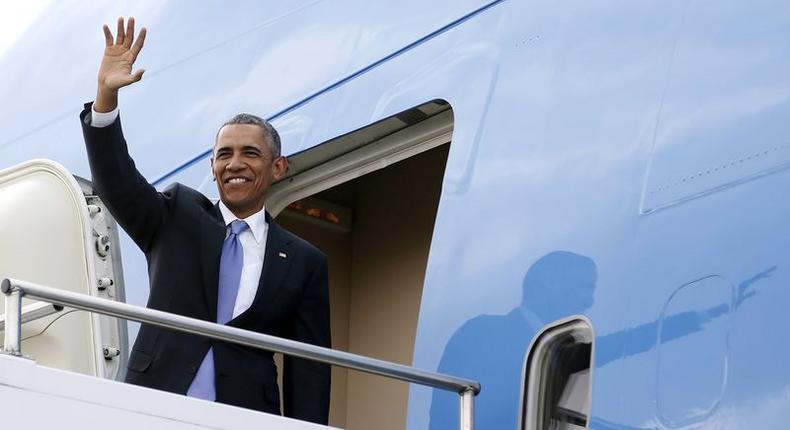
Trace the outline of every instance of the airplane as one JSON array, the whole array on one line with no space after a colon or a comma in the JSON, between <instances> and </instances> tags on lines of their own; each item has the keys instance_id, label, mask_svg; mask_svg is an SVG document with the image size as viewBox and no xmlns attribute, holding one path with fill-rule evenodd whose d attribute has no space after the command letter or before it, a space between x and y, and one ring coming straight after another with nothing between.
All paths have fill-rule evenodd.
<instances>
[{"instance_id":1,"label":"airplane","mask_svg":"<svg viewBox=\"0 0 790 430\"><path fill-rule=\"evenodd\" d=\"M131 154L141 172L159 189L177 181L217 199L208 161L217 126L237 112L251 112L271 120L282 136L283 151L292 161L287 177L271 188L265 207L282 225L319 247L329 257L333 348L480 382L482 389L475 399L476 429L785 429L790 416L790 348L783 343L790 292L790 199L790 6L778 0L734 1L670 0L666 2L483 0L373 2L300 0L220 2L33 2L0 6L4 27L17 29L0 44L0 169L0 215L9 214L0 225L0 276L57 285L52 262L70 253L52 244L62 225L34 226L49 233L34 240L18 228L24 215L67 217L47 207L55 201L14 188L19 172L32 167L86 178L76 183L90 196L90 176L77 114L94 96L96 71L102 48L101 24L132 15L150 31L138 64L148 70L141 82L121 92L121 115ZM334 368L330 425L350 429L451 429L460 426L455 393ZM123 378L126 355L139 325L81 313L54 314L24 325L23 347L39 364L111 380ZM113 249L92 260L99 278L114 276L114 288L90 287L83 293L145 306L148 280L144 256L109 217L100 220ZM231 407L198 403L117 384L116 409L154 399L202 420L231 412ZM77 343L88 356L67 352L72 331L90 333ZM302 428L283 418L272 428ZM240 424L259 414L237 411ZM42 369L60 382L71 378ZM58 164L30 164L43 157Z\"/></svg>"}]
</instances>

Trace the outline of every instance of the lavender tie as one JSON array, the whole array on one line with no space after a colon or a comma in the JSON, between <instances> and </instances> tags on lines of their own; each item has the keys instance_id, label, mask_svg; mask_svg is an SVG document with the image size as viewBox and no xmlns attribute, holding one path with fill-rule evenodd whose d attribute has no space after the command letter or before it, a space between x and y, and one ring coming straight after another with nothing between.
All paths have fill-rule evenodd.
<instances>
[{"instance_id":1,"label":"lavender tie","mask_svg":"<svg viewBox=\"0 0 790 430\"><path fill-rule=\"evenodd\" d=\"M240 233L247 229L248 225L244 221L236 220L230 223L230 232L223 244L221 255L219 270L218 297L217 304L217 323L225 324L231 320L240 281L243 262L243 249L238 237ZM213 353L213 348L210 348L203 360L187 392L188 396L212 401L216 399L214 360Z\"/></svg>"}]
</instances>

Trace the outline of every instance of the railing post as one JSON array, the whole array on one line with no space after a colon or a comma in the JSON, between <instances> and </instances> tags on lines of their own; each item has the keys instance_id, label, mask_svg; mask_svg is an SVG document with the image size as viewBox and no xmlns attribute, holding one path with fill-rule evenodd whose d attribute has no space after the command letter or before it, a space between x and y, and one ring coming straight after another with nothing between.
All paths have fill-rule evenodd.
<instances>
[{"instance_id":1,"label":"railing post","mask_svg":"<svg viewBox=\"0 0 790 430\"><path fill-rule=\"evenodd\" d=\"M468 388L459 393L460 399L460 430L474 430L474 402L475 394L473 389Z\"/></svg>"},{"instance_id":2,"label":"railing post","mask_svg":"<svg viewBox=\"0 0 790 430\"><path fill-rule=\"evenodd\" d=\"M5 306L5 323L3 353L17 356L21 356L21 331L22 293L18 288L12 287L9 280L5 278L0 286L0 289L6 297Z\"/></svg>"}]
</instances>

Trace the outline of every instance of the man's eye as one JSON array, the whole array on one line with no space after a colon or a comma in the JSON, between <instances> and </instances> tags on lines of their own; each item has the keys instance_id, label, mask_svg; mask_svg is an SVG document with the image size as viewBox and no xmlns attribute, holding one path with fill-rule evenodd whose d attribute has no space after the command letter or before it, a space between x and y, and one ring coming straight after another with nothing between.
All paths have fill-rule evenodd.
<instances>
[{"instance_id":1,"label":"man's eye","mask_svg":"<svg viewBox=\"0 0 790 430\"><path fill-rule=\"evenodd\" d=\"M219 153L216 158L219 159L225 159L229 158L230 154L228 153Z\"/></svg>"}]
</instances>

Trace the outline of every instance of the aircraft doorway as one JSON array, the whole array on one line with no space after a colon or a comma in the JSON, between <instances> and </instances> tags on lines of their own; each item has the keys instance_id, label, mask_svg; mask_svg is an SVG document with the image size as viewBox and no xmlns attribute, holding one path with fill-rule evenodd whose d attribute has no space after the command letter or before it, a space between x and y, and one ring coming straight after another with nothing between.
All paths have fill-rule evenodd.
<instances>
[{"instance_id":1,"label":"aircraft doorway","mask_svg":"<svg viewBox=\"0 0 790 430\"><path fill-rule=\"evenodd\" d=\"M415 151L407 158L293 202L275 217L278 223L316 246L327 255L329 266L331 318L333 348L411 366L424 277L449 147L449 135L445 135L444 143ZM351 429L405 429L409 384L402 382L334 367L332 375L330 425Z\"/></svg>"}]
</instances>

